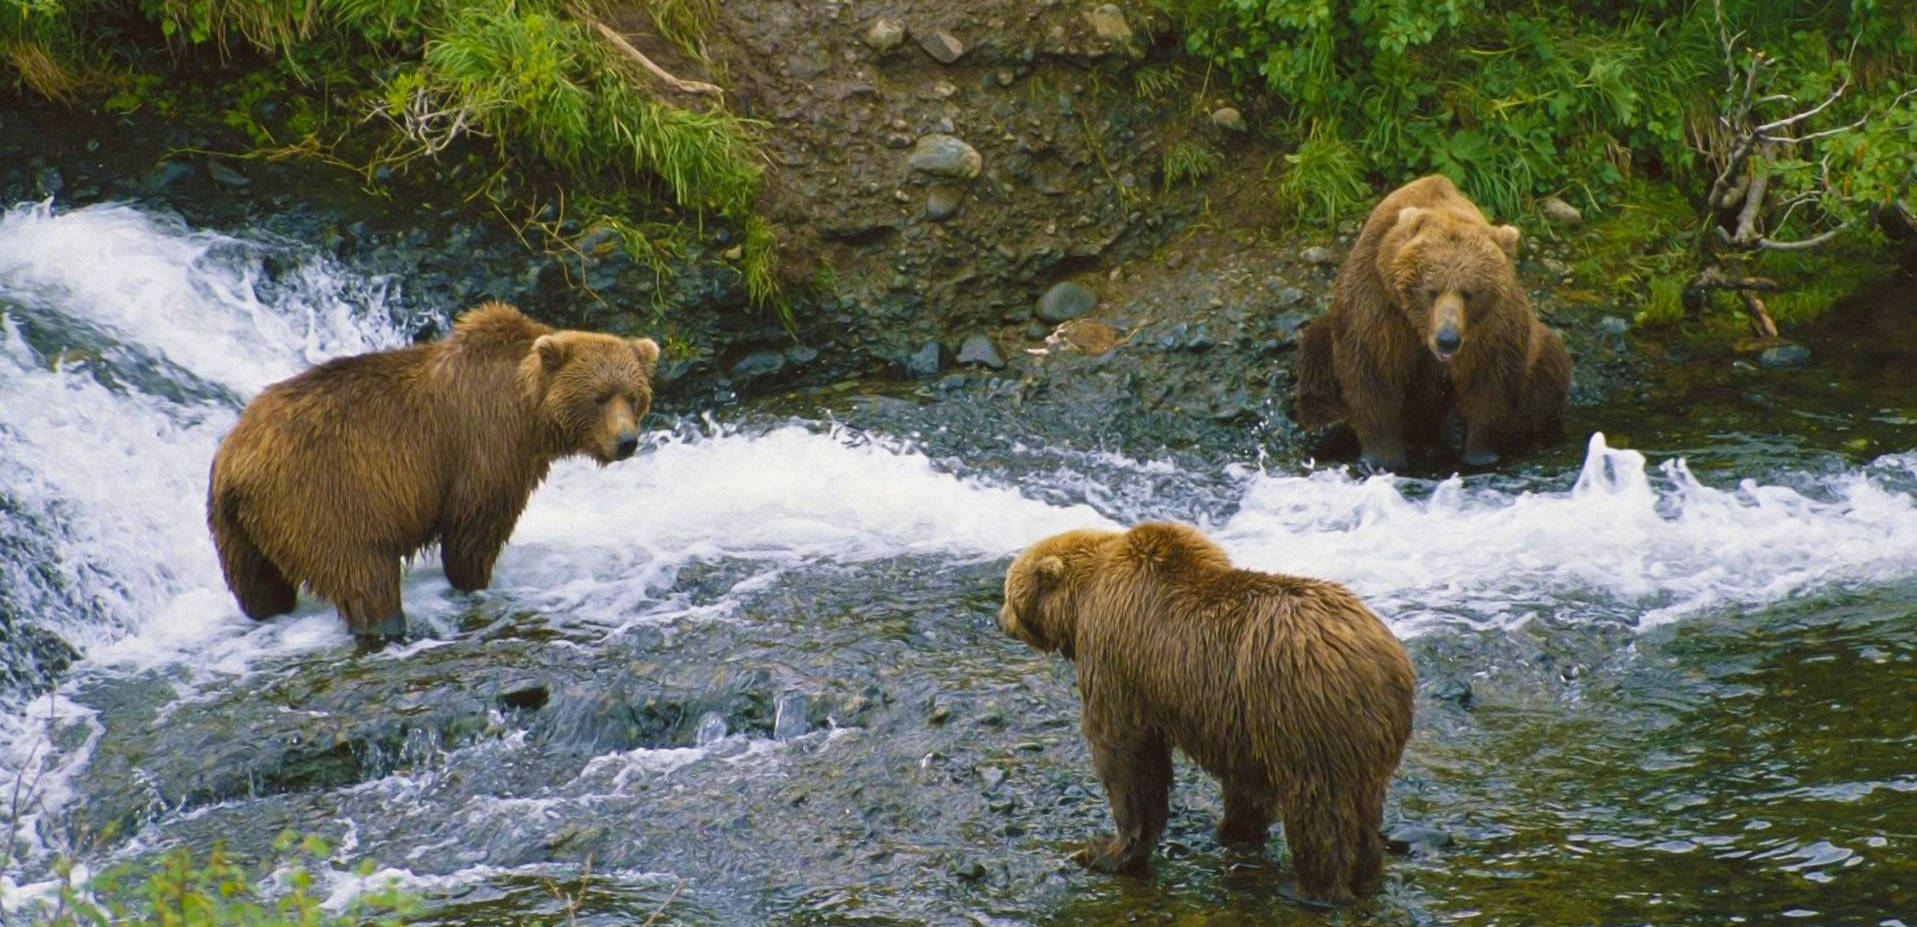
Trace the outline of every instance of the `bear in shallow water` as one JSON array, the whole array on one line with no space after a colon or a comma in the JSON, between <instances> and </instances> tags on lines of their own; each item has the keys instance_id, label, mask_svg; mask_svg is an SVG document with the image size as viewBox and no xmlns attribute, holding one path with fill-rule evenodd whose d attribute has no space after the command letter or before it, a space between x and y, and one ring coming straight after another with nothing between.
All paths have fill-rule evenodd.
<instances>
[{"instance_id":1,"label":"bear in shallow water","mask_svg":"<svg viewBox=\"0 0 1917 927\"><path fill-rule=\"evenodd\" d=\"M1386 790L1411 730L1416 675L1403 647L1386 626L1347 589L1335 583L1233 568L1223 551L1190 526L1147 522L1128 531L1076 531L1041 540L1017 557L1006 573L1000 622L1004 632L1041 651L1057 653L1076 662L1083 730L1111 806L1117 833L1092 848L1088 863L1103 871L1142 873L1167 823L1174 746L1219 779L1226 809L1217 834L1227 845L1262 846L1273 819L1282 818L1302 896L1310 900L1342 904L1373 887L1381 867L1380 827Z\"/></svg>"},{"instance_id":2,"label":"bear in shallow water","mask_svg":"<svg viewBox=\"0 0 1917 927\"><path fill-rule=\"evenodd\" d=\"M660 352L655 341L550 328L501 303L486 303L461 314L450 335L436 342L336 359L269 387L249 403L215 454L210 473L208 517L227 583L246 615L260 620L292 610L299 586L331 601L362 644L404 636L400 595L402 559L438 542L447 578L460 591L487 587L495 561L531 493L557 458L584 453L604 464L631 456L639 445L638 426L652 403L651 376Z\"/></svg>"}]
</instances>

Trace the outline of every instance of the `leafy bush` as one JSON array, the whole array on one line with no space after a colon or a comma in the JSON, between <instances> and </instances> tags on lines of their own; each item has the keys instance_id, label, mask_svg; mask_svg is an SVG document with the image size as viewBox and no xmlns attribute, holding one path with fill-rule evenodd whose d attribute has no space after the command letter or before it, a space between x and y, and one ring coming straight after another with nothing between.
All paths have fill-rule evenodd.
<instances>
[{"instance_id":1,"label":"leafy bush","mask_svg":"<svg viewBox=\"0 0 1917 927\"><path fill-rule=\"evenodd\" d=\"M1240 85L1268 90L1313 134L1298 141L1301 166L1356 157L1363 174L1387 186L1432 170L1449 175L1498 217L1515 216L1537 196L1556 193L1589 206L1608 201L1632 172L1647 171L1692 185L1709 174L1705 159L1725 84L1725 37L1750 47L1784 50L1792 56L1797 94L1815 100L1849 77L1853 91L1827 114L1833 127L1871 111L1884 115L1917 66L1917 7L1874 0L1839 3L1748 0L1626 0L1570 5L1521 0L1158 0L1183 27L1187 50L1217 65ZM1826 138L1806 160L1813 165L1832 153L1835 168L1859 171L1866 200L1910 183L1908 147L1888 144L1883 125ZM1343 198L1294 197L1317 219L1346 211ZM1865 164L1869 158L1902 158L1901 165Z\"/></svg>"}]
</instances>

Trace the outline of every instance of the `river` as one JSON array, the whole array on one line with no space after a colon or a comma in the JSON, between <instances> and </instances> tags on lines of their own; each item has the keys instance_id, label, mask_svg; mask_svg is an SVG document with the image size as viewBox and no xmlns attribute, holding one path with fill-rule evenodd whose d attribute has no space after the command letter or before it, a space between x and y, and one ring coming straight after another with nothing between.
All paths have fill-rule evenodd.
<instances>
[{"instance_id":1,"label":"river","mask_svg":"<svg viewBox=\"0 0 1917 927\"><path fill-rule=\"evenodd\" d=\"M644 452L614 467L565 462L534 496L485 593L453 592L430 553L406 572L405 606L420 640L364 658L324 602L262 624L244 618L224 589L203 516L207 462L243 402L266 384L328 357L398 344L454 307L413 307L398 280L362 276L295 240L203 230L133 207L21 205L0 218L0 609L78 654L54 690L0 692L0 782L24 785L12 816L20 862L0 877L0 905L13 910L46 890L60 854L93 871L178 845L262 854L282 830L325 835L335 850L320 880L338 902L365 888L359 862L424 897L427 921L735 924L1322 923L1281 900L1282 840L1260 857L1232 857L1212 843L1217 788L1181 761L1171 828L1154 878L1134 883L1080 872L1065 856L1108 822L1077 728L1070 667L1002 637L994 623L1002 568L1021 546L1054 531L1164 517L1201 523L1242 565L1346 581L1408 642L1422 678L1418 722L1386 816L1410 851L1388 860L1386 889L1345 917L1348 923L1917 924L1917 452L1824 439L1847 394L1826 384L1835 412L1764 419L1736 407L1754 386L1711 408L1619 412L1634 449L1614 448L1596 427L1610 410L1581 410L1566 444L1506 474L1424 480L1220 452L1209 463L980 435L976 454L934 401L880 402L845 393L651 422Z\"/></svg>"}]
</instances>

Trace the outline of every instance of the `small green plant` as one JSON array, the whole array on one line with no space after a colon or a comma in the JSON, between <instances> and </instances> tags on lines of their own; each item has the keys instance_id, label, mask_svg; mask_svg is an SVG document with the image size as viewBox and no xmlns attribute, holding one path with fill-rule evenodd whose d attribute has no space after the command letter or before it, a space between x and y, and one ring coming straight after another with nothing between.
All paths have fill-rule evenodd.
<instances>
[{"instance_id":1,"label":"small green plant","mask_svg":"<svg viewBox=\"0 0 1917 927\"><path fill-rule=\"evenodd\" d=\"M1372 198L1364 157L1327 124L1317 124L1294 152L1284 156L1285 166L1279 175L1273 191L1280 212L1294 221L1327 222L1360 209Z\"/></svg>"},{"instance_id":2,"label":"small green plant","mask_svg":"<svg viewBox=\"0 0 1917 927\"><path fill-rule=\"evenodd\" d=\"M155 859L113 866L79 885L70 860L55 866L60 885L55 897L29 916L46 927L75 927L127 923L160 925L164 927L355 927L366 924L397 927L418 910L418 900L390 885L359 897L335 914L322 909L322 895L315 891L310 865L323 865L329 850L323 839L284 834L274 843L273 855L256 866L245 866L217 845L198 859L189 849L175 848ZM362 877L373 874L370 862L359 869Z\"/></svg>"},{"instance_id":3,"label":"small green plant","mask_svg":"<svg viewBox=\"0 0 1917 927\"><path fill-rule=\"evenodd\" d=\"M1138 95L1148 100L1157 101L1162 99L1178 86L1178 78L1176 72L1172 67L1164 65L1149 65L1138 69L1133 74L1133 86Z\"/></svg>"},{"instance_id":4,"label":"small green plant","mask_svg":"<svg viewBox=\"0 0 1917 927\"><path fill-rule=\"evenodd\" d=\"M1222 157L1217 152L1201 142L1179 141L1168 146L1163 156L1163 190L1169 192L1173 186L1181 182L1187 182L1194 186L1218 171L1222 164Z\"/></svg>"}]
</instances>

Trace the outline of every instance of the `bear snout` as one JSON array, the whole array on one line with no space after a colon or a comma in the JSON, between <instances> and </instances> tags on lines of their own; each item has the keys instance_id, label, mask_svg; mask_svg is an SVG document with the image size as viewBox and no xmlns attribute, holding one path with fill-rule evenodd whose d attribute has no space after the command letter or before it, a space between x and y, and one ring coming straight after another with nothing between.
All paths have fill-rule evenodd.
<instances>
[{"instance_id":1,"label":"bear snout","mask_svg":"<svg viewBox=\"0 0 1917 927\"><path fill-rule=\"evenodd\" d=\"M639 442L638 434L629 430L621 432L617 435L612 456L614 460L624 460L630 458L636 452Z\"/></svg>"},{"instance_id":2,"label":"bear snout","mask_svg":"<svg viewBox=\"0 0 1917 927\"><path fill-rule=\"evenodd\" d=\"M1434 353L1440 361L1448 361L1452 359L1460 348L1462 343L1462 333L1453 325L1444 325L1438 329L1433 338Z\"/></svg>"}]
</instances>

